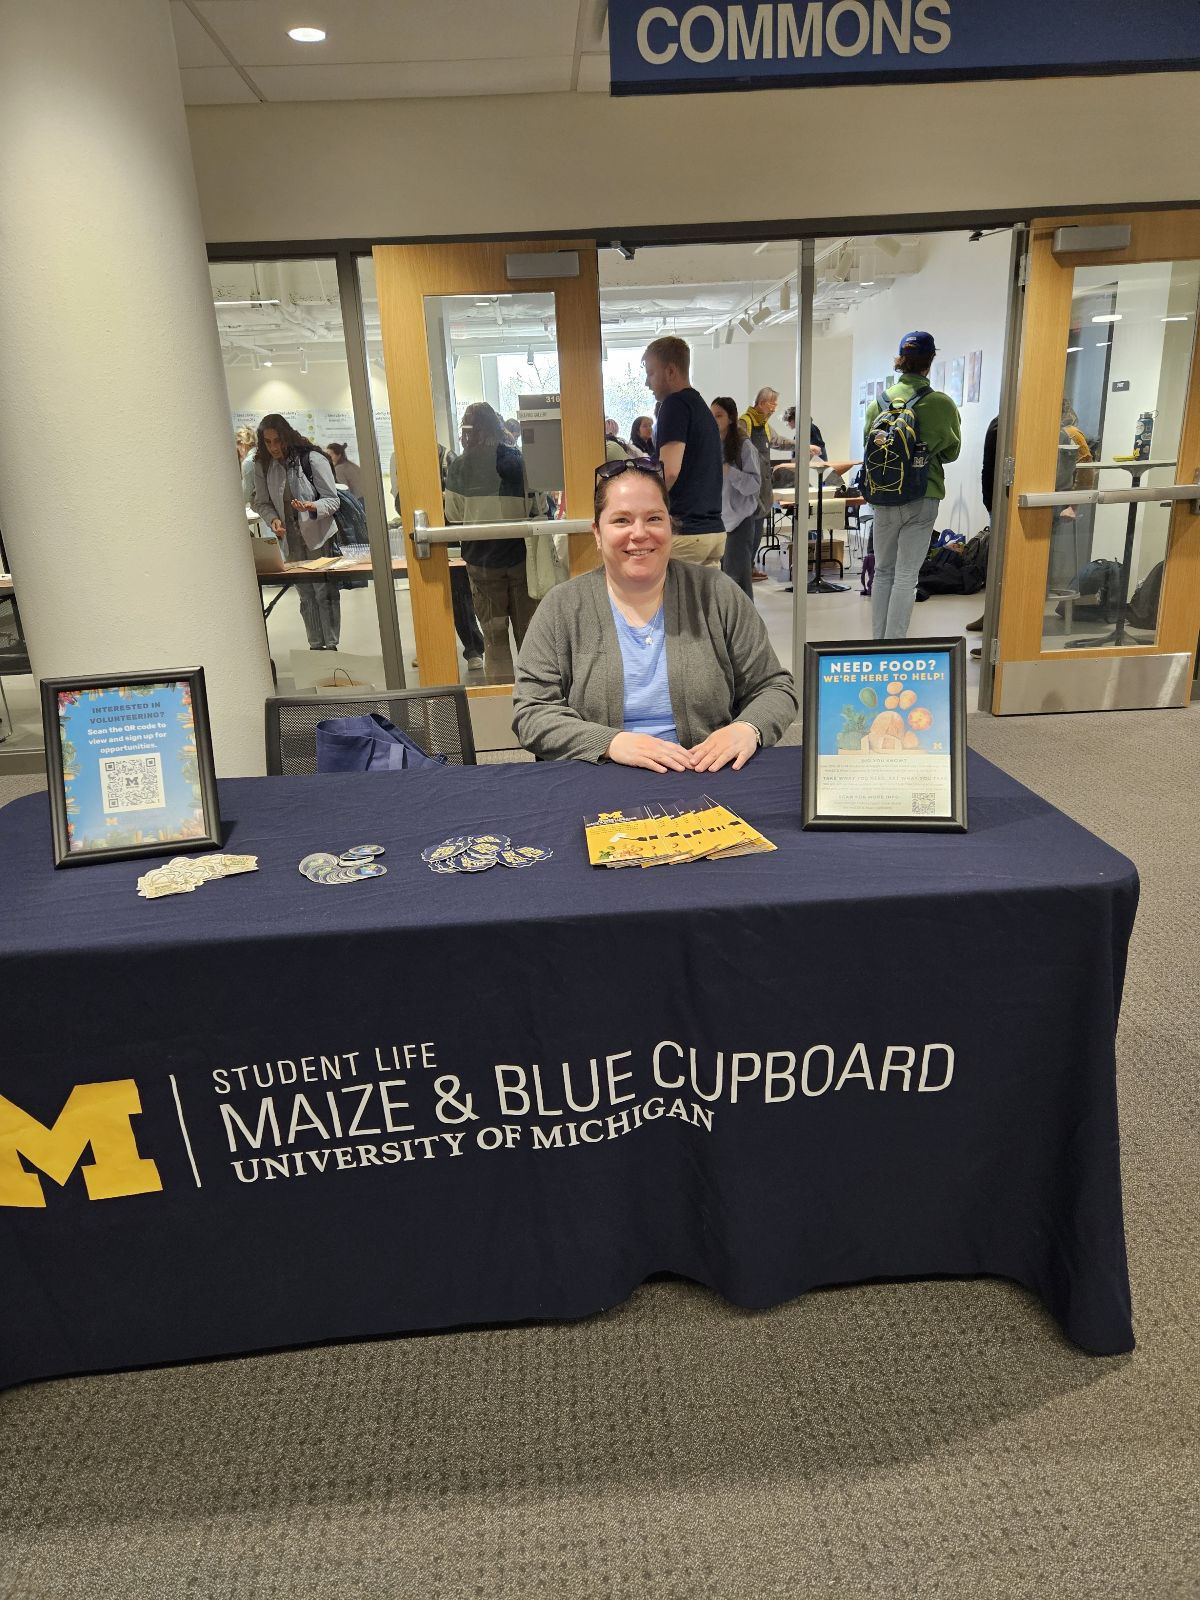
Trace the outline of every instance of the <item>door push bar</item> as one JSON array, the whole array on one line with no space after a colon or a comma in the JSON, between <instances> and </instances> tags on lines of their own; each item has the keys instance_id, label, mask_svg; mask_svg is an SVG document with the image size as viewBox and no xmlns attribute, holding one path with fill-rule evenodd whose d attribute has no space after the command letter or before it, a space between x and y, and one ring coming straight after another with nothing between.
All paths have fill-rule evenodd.
<instances>
[{"instance_id":1,"label":"door push bar","mask_svg":"<svg viewBox=\"0 0 1200 1600\"><path fill-rule=\"evenodd\" d=\"M433 546L487 540L544 537L559 534L578 534L590 532L593 525L591 519L574 519L502 522L454 526L430 527L426 512L419 509L414 512L413 543L418 559L428 559Z\"/></svg>"},{"instance_id":2,"label":"door push bar","mask_svg":"<svg viewBox=\"0 0 1200 1600\"><path fill-rule=\"evenodd\" d=\"M1032 509L1114 504L1155 503L1190 501L1192 514L1200 515L1200 472L1192 484L1179 484L1157 487L1118 489L1069 490L1044 493L1021 493L1017 499L1020 509Z\"/></svg>"}]
</instances>

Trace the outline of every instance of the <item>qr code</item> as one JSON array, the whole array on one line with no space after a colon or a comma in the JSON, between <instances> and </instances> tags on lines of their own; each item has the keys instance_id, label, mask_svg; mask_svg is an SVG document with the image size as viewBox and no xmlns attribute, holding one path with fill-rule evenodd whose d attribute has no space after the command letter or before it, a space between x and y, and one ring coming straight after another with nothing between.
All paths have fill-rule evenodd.
<instances>
[{"instance_id":1,"label":"qr code","mask_svg":"<svg viewBox=\"0 0 1200 1600\"><path fill-rule=\"evenodd\" d=\"M101 790L103 810L110 814L163 808L166 803L160 753L131 755L100 759Z\"/></svg>"},{"instance_id":2,"label":"qr code","mask_svg":"<svg viewBox=\"0 0 1200 1600\"><path fill-rule=\"evenodd\" d=\"M912 815L917 816L933 816L937 814L937 797L935 791L914 791L912 795Z\"/></svg>"}]
</instances>

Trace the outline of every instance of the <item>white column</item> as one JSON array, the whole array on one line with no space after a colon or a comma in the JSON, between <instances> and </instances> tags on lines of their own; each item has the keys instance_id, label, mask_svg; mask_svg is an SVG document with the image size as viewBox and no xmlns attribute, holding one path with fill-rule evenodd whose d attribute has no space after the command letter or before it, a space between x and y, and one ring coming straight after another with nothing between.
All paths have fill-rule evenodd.
<instances>
[{"instance_id":1,"label":"white column","mask_svg":"<svg viewBox=\"0 0 1200 1600\"><path fill-rule=\"evenodd\" d=\"M205 669L217 767L222 776L263 771L262 701L272 690L267 649L244 514L167 0L0 0L0 518L35 672L39 677L202 665Z\"/></svg>"}]
</instances>

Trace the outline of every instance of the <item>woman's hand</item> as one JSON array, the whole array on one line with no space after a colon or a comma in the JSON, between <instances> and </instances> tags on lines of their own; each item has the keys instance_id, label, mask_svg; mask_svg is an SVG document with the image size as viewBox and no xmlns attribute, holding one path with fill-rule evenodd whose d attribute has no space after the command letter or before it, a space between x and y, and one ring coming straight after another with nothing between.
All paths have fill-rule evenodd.
<instances>
[{"instance_id":1,"label":"woman's hand","mask_svg":"<svg viewBox=\"0 0 1200 1600\"><path fill-rule=\"evenodd\" d=\"M292 504L293 508L299 511L312 512L316 510L315 502L304 501L297 499L293 499Z\"/></svg>"},{"instance_id":2,"label":"woman's hand","mask_svg":"<svg viewBox=\"0 0 1200 1600\"><path fill-rule=\"evenodd\" d=\"M717 771L732 761L734 771L740 770L758 749L758 732L752 725L744 722L736 722L716 730L690 751L691 765L696 772Z\"/></svg>"},{"instance_id":3,"label":"woman's hand","mask_svg":"<svg viewBox=\"0 0 1200 1600\"><path fill-rule=\"evenodd\" d=\"M286 532L284 522L277 518L272 520L271 525L271 531L277 536L282 538Z\"/></svg>"},{"instance_id":4,"label":"woman's hand","mask_svg":"<svg viewBox=\"0 0 1200 1600\"><path fill-rule=\"evenodd\" d=\"M606 753L610 760L621 765L644 768L657 772L690 770L694 764L693 755L678 744L649 735L621 732L614 737Z\"/></svg>"}]
</instances>

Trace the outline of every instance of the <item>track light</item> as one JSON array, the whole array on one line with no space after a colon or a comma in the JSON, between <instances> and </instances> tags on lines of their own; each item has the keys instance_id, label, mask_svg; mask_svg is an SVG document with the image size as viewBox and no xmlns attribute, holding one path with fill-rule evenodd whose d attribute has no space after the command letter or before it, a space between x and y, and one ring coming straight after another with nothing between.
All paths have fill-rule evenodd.
<instances>
[{"instance_id":1,"label":"track light","mask_svg":"<svg viewBox=\"0 0 1200 1600\"><path fill-rule=\"evenodd\" d=\"M302 349L300 352L300 370L302 374L308 374L308 359L306 351Z\"/></svg>"},{"instance_id":2,"label":"track light","mask_svg":"<svg viewBox=\"0 0 1200 1600\"><path fill-rule=\"evenodd\" d=\"M532 344L527 351L527 365L532 367L535 366L535 356Z\"/></svg>"},{"instance_id":3,"label":"track light","mask_svg":"<svg viewBox=\"0 0 1200 1600\"><path fill-rule=\"evenodd\" d=\"M712 348L715 350L719 349L720 345L720 335L719 330L714 330L712 334Z\"/></svg>"},{"instance_id":4,"label":"track light","mask_svg":"<svg viewBox=\"0 0 1200 1600\"><path fill-rule=\"evenodd\" d=\"M786 281L781 285L780 296L780 309L781 313L787 313L791 308L791 288L790 281Z\"/></svg>"},{"instance_id":5,"label":"track light","mask_svg":"<svg viewBox=\"0 0 1200 1600\"><path fill-rule=\"evenodd\" d=\"M754 326L758 326L770 317L771 313L764 301L752 315L752 322Z\"/></svg>"},{"instance_id":6,"label":"track light","mask_svg":"<svg viewBox=\"0 0 1200 1600\"><path fill-rule=\"evenodd\" d=\"M747 315L743 314L738 321L738 326L749 336L753 331L754 326L750 319Z\"/></svg>"},{"instance_id":7,"label":"track light","mask_svg":"<svg viewBox=\"0 0 1200 1600\"><path fill-rule=\"evenodd\" d=\"M724 336L724 341L727 345L732 342L734 335L734 327L732 323L726 325Z\"/></svg>"},{"instance_id":8,"label":"track light","mask_svg":"<svg viewBox=\"0 0 1200 1600\"><path fill-rule=\"evenodd\" d=\"M635 247L628 246L618 239L611 242L611 247L620 254L625 261L629 262L633 260L635 255Z\"/></svg>"}]
</instances>

